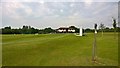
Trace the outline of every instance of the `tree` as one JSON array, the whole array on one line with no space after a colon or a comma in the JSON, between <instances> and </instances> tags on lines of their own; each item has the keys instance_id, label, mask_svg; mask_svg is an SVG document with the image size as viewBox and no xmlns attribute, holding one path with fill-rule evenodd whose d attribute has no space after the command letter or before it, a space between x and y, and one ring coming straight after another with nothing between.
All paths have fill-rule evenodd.
<instances>
[{"instance_id":1,"label":"tree","mask_svg":"<svg viewBox=\"0 0 120 68\"><path fill-rule=\"evenodd\" d=\"M11 26L7 27L3 28L5 29L11 29Z\"/></svg>"},{"instance_id":2,"label":"tree","mask_svg":"<svg viewBox=\"0 0 120 68\"><path fill-rule=\"evenodd\" d=\"M50 28L45 28L44 31L44 33L55 33L55 29L54 31L53 29L49 27Z\"/></svg>"},{"instance_id":3,"label":"tree","mask_svg":"<svg viewBox=\"0 0 120 68\"><path fill-rule=\"evenodd\" d=\"M24 34L28 34L28 26L23 25L25 26L22 27L22 33Z\"/></svg>"},{"instance_id":4,"label":"tree","mask_svg":"<svg viewBox=\"0 0 120 68\"><path fill-rule=\"evenodd\" d=\"M79 28L78 28L74 26L70 26L69 28L75 29L75 33L79 33Z\"/></svg>"},{"instance_id":5,"label":"tree","mask_svg":"<svg viewBox=\"0 0 120 68\"><path fill-rule=\"evenodd\" d=\"M39 31L39 30L32 27L32 28L29 29L30 33L33 34L40 32Z\"/></svg>"},{"instance_id":6,"label":"tree","mask_svg":"<svg viewBox=\"0 0 120 68\"><path fill-rule=\"evenodd\" d=\"M100 28L102 33L102 38L103 36L103 32L105 31L103 31L105 28L104 24L101 23L99 27Z\"/></svg>"},{"instance_id":7,"label":"tree","mask_svg":"<svg viewBox=\"0 0 120 68\"><path fill-rule=\"evenodd\" d=\"M68 27L71 28L75 29L77 27L73 26Z\"/></svg>"},{"instance_id":8,"label":"tree","mask_svg":"<svg viewBox=\"0 0 120 68\"><path fill-rule=\"evenodd\" d=\"M2 34L2 29L0 29L0 34Z\"/></svg>"},{"instance_id":9,"label":"tree","mask_svg":"<svg viewBox=\"0 0 120 68\"><path fill-rule=\"evenodd\" d=\"M95 31L89 28L87 28L86 27L85 32L93 32Z\"/></svg>"},{"instance_id":10,"label":"tree","mask_svg":"<svg viewBox=\"0 0 120 68\"><path fill-rule=\"evenodd\" d=\"M36 29L30 26L23 26L22 29L22 33L25 34L33 34L38 33L38 29Z\"/></svg>"},{"instance_id":11,"label":"tree","mask_svg":"<svg viewBox=\"0 0 120 68\"><path fill-rule=\"evenodd\" d=\"M2 34L12 34L11 26L7 27L4 27L2 30Z\"/></svg>"}]
</instances>

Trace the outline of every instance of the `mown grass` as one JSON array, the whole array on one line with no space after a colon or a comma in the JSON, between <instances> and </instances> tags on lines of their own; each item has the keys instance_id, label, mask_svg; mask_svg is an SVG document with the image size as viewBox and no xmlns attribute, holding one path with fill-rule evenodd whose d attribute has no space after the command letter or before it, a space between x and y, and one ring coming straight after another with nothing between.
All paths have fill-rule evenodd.
<instances>
[{"instance_id":1,"label":"mown grass","mask_svg":"<svg viewBox=\"0 0 120 68\"><path fill-rule=\"evenodd\" d=\"M82 37L75 36L74 34L48 34L30 35L2 35L2 39L3 59L2 57L3 62L2 66L108 66L117 66L118 64L118 40L117 36L114 40L114 33L104 33L103 37L101 37L101 33L98 33L97 36L97 61L100 63L96 64L93 64L91 60L92 58L92 48L94 39L94 35L91 33L89 33Z\"/></svg>"}]
</instances>

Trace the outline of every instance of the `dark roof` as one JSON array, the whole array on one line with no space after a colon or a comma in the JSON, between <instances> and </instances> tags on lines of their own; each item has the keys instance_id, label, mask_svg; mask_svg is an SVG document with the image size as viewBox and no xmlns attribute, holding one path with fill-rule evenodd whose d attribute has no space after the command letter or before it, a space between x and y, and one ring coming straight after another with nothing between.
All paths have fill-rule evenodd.
<instances>
[{"instance_id":1,"label":"dark roof","mask_svg":"<svg viewBox=\"0 0 120 68\"><path fill-rule=\"evenodd\" d=\"M70 29L66 27L59 27L61 28L57 28L60 29Z\"/></svg>"}]
</instances>

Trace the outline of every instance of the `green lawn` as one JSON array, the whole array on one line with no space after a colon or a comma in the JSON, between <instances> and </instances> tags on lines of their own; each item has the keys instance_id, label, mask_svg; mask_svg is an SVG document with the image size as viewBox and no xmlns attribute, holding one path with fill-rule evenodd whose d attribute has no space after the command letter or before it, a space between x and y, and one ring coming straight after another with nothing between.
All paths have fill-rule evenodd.
<instances>
[{"instance_id":1,"label":"green lawn","mask_svg":"<svg viewBox=\"0 0 120 68\"><path fill-rule=\"evenodd\" d=\"M94 37L95 36L91 33L89 33L82 37L75 36L74 34L48 34L30 35L2 35L2 44L3 54L2 58L3 62L2 66L97 66L108 66L106 65L113 66L117 66L118 64L118 38L114 39L114 33L104 33L104 35L102 38L100 32L97 36L97 62L99 63L93 64L91 60L92 58L92 49Z\"/></svg>"}]
</instances>

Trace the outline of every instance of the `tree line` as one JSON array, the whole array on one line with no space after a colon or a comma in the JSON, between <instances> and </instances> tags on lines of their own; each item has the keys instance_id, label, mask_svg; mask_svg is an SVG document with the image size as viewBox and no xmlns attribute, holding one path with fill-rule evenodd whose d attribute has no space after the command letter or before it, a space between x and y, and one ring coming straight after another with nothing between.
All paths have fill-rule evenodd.
<instances>
[{"instance_id":1,"label":"tree line","mask_svg":"<svg viewBox=\"0 0 120 68\"><path fill-rule=\"evenodd\" d=\"M0 34L37 34L35 33L41 34L54 33L58 33L56 29L53 29L50 27L43 29L37 29L33 27L24 25L24 26L21 27L23 28L14 29L13 30L11 26L8 26L1 29L0 30ZM100 24L99 29L96 31L100 32L104 32L102 31L107 32L114 32L114 28L105 27L104 24ZM86 28L87 29L83 29L85 33L92 32L94 32L94 29ZM75 33L79 33L79 28L78 28L75 26L71 26L69 27L75 29ZM116 27L116 32L119 32L120 31L120 27Z\"/></svg>"},{"instance_id":2,"label":"tree line","mask_svg":"<svg viewBox=\"0 0 120 68\"><path fill-rule=\"evenodd\" d=\"M22 28L16 29L12 29L11 26L5 27L1 29L0 28L0 33L3 34L32 34L41 33L39 34L44 33L42 34L47 33L55 32L52 28L38 29L37 29L33 27L24 25Z\"/></svg>"}]
</instances>

